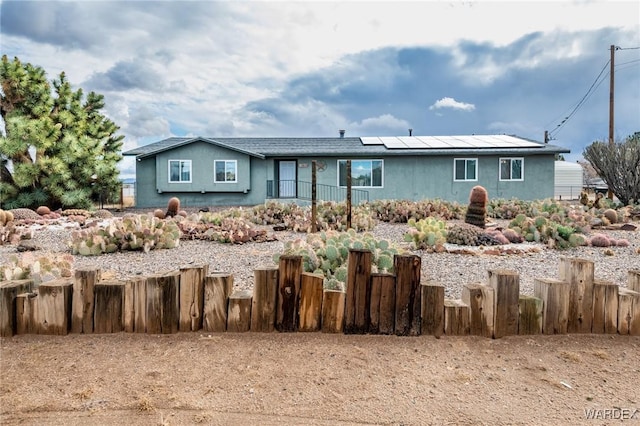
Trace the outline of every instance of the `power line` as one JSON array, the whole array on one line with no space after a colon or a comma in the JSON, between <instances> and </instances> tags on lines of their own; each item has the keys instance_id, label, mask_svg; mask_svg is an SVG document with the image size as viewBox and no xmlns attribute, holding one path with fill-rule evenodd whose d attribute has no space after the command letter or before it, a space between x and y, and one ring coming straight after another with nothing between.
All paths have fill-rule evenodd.
<instances>
[{"instance_id":1,"label":"power line","mask_svg":"<svg viewBox=\"0 0 640 426\"><path fill-rule=\"evenodd\" d=\"M611 61L607 61L598 75L587 91L573 109L555 128L548 133L550 137L557 133L566 123L577 111L584 103L597 87L601 84L604 79L600 80L603 74L610 62Z\"/></svg>"},{"instance_id":2,"label":"power line","mask_svg":"<svg viewBox=\"0 0 640 426\"><path fill-rule=\"evenodd\" d=\"M585 94L578 102L570 113L566 115L556 127L548 133L548 138L551 139L553 135L557 134L562 128L573 116L602 83L607 76L611 76L609 71L603 77L603 73L607 67L612 62L609 59ZM640 59L617 64L615 65L615 69L619 71L628 68L637 62L640 62ZM640 46L636 47L625 47L615 46L615 50L640 50ZM545 132L545 143L547 140L547 132ZM557 121L558 117L551 122ZM544 127L548 127L549 123Z\"/></svg>"}]
</instances>

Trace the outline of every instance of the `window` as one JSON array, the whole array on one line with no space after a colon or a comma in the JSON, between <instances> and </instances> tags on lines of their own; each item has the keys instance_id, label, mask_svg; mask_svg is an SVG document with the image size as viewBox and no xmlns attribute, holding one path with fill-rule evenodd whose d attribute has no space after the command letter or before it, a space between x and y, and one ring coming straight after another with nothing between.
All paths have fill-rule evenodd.
<instances>
[{"instance_id":1,"label":"window","mask_svg":"<svg viewBox=\"0 0 640 426\"><path fill-rule=\"evenodd\" d=\"M214 182L221 183L233 183L237 182L237 160L215 160L214 165L215 173Z\"/></svg>"},{"instance_id":2,"label":"window","mask_svg":"<svg viewBox=\"0 0 640 426\"><path fill-rule=\"evenodd\" d=\"M477 159L471 159L459 158L454 160L454 181L477 181Z\"/></svg>"},{"instance_id":3,"label":"window","mask_svg":"<svg viewBox=\"0 0 640 426\"><path fill-rule=\"evenodd\" d=\"M351 160L351 181L352 187L374 187L379 188L383 187L383 160ZM347 160L338 160L338 185L345 188L347 185L347 174L346 172Z\"/></svg>"},{"instance_id":4,"label":"window","mask_svg":"<svg viewBox=\"0 0 640 426\"><path fill-rule=\"evenodd\" d=\"M500 158L500 181L520 181L524 180L523 175L523 158Z\"/></svg>"},{"instance_id":5,"label":"window","mask_svg":"<svg viewBox=\"0 0 640 426\"><path fill-rule=\"evenodd\" d=\"M191 160L169 160L169 183L191 183Z\"/></svg>"}]
</instances>

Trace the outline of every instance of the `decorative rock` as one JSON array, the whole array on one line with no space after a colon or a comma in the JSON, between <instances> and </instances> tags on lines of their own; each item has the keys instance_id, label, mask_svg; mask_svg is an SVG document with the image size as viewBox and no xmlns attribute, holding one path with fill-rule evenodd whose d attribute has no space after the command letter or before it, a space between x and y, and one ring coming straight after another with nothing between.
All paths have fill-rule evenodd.
<instances>
[{"instance_id":1,"label":"decorative rock","mask_svg":"<svg viewBox=\"0 0 640 426\"><path fill-rule=\"evenodd\" d=\"M16 248L16 251L21 252L42 250L43 249L32 241L28 240L24 240L20 242Z\"/></svg>"}]
</instances>

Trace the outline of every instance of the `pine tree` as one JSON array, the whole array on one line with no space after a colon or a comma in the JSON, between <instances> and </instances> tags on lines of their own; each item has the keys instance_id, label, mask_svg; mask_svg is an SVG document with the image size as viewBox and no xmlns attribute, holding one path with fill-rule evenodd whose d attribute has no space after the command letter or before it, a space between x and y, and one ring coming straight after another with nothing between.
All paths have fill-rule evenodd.
<instances>
[{"instance_id":1,"label":"pine tree","mask_svg":"<svg viewBox=\"0 0 640 426\"><path fill-rule=\"evenodd\" d=\"M115 135L120 128L100 112L104 107L104 97L91 91L85 99L81 89L73 90L63 71L50 85L42 68L20 62L17 58L10 62L5 55L0 66L0 112L5 128L0 140L0 204L5 208L48 206L53 209L62 208L90 208L94 202L115 196L119 188L117 164L122 158L121 151L123 135Z\"/></svg>"}]
</instances>

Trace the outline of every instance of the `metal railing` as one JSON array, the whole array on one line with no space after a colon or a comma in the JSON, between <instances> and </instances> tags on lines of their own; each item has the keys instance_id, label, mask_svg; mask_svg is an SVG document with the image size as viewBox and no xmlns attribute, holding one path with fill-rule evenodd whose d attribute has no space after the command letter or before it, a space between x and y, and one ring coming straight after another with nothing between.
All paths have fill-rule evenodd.
<instances>
[{"instance_id":1,"label":"metal railing","mask_svg":"<svg viewBox=\"0 0 640 426\"><path fill-rule=\"evenodd\" d=\"M572 200L579 199L582 191L583 191L583 186L563 185L555 185L554 190L555 199L562 200Z\"/></svg>"},{"instance_id":2,"label":"metal railing","mask_svg":"<svg viewBox=\"0 0 640 426\"><path fill-rule=\"evenodd\" d=\"M311 182L288 180L267 180L267 198L274 199L289 199L312 200L312 186ZM316 184L316 197L317 201L333 201L340 202L346 200L346 188L322 184ZM369 192L365 190L355 189L352 188L351 197L352 195L352 203L355 205L369 200Z\"/></svg>"}]
</instances>

